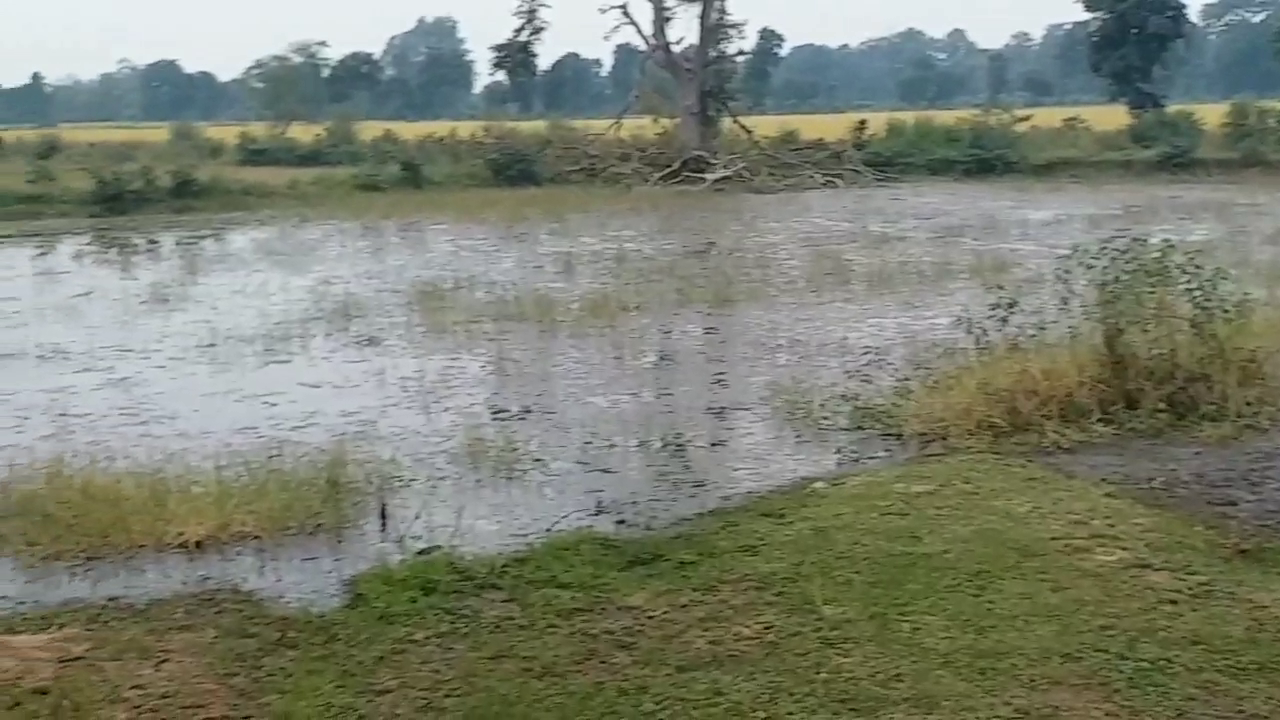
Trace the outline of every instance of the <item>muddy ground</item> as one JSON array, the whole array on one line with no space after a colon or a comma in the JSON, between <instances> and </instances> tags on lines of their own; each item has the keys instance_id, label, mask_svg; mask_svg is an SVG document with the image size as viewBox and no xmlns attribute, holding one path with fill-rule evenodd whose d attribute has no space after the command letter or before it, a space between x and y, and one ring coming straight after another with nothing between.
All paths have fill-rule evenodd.
<instances>
[{"instance_id":1,"label":"muddy ground","mask_svg":"<svg viewBox=\"0 0 1280 720\"><path fill-rule=\"evenodd\" d=\"M1238 533L1280 537L1280 429L1223 442L1126 441L1076 450L1042 459L1050 466L1074 475L1102 480L1147 501L1189 512L1207 521L1224 523Z\"/></svg>"}]
</instances>

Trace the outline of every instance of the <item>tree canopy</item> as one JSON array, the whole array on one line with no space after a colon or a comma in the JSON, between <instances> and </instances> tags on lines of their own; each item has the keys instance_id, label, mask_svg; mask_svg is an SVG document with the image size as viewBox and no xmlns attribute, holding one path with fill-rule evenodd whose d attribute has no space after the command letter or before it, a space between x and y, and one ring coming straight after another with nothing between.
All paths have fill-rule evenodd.
<instances>
[{"instance_id":1,"label":"tree canopy","mask_svg":"<svg viewBox=\"0 0 1280 720\"><path fill-rule=\"evenodd\" d=\"M979 47L961 28L936 37L914 28L856 43L833 46L801 42L791 46L777 29L745 25L750 19L731 16L733 0L688 0L672 7L696 19L702 7L714 21L705 48L710 70L696 82L711 118L728 105L741 112L832 112L872 108L927 108L1009 104L1077 104L1119 99L1136 111L1180 102L1280 96L1280 0L1216 0L1190 19L1181 0L1080 0L1090 20L1052 24L1038 32L1017 32L999 47ZM0 89L0 123L38 125L83 121L265 120L284 124L335 117L402 119L614 116L620 112L677 116L692 98L681 96L683 81L671 73L696 56L704 38L689 37L666 59L654 47L647 0L636 0L639 33L627 26L607 59L572 50L544 59L542 41L547 29L544 0L516 0L510 35L492 47L486 68L493 76L477 84L477 66L460 25L449 16L423 17L376 48L334 56L322 40L304 40L262 57L234 78L185 67L179 58L163 58L139 65L125 59L93 79L62 78L52 82L36 69L25 83Z\"/></svg>"}]
</instances>

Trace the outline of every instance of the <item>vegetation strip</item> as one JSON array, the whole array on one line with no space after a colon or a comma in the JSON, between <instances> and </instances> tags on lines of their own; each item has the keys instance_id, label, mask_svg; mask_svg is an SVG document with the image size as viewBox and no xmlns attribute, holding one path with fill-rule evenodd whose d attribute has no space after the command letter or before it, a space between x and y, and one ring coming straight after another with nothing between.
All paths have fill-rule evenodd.
<instances>
[{"instance_id":1,"label":"vegetation strip","mask_svg":"<svg viewBox=\"0 0 1280 720\"><path fill-rule=\"evenodd\" d=\"M1280 665L1280 552L1264 546L1239 555L1225 538L1187 520L1119 497L1099 486L1049 473L1023 463L976 457L931 461L773 496L702 518L673 534L622 539L572 533L516 556L470 560L438 556L370 573L356 582L350 606L316 617L279 612L239 595L184 598L133 609L108 607L59 612L0 622L0 636L33 638L56 628L48 653L32 655L21 670L27 684L0 686L0 706L20 715L51 711L155 717L188 716L197 709L258 717L581 717L666 716L747 717L767 707L767 716L857 717L1269 717L1280 705L1273 669Z\"/></svg>"},{"instance_id":2,"label":"vegetation strip","mask_svg":"<svg viewBox=\"0 0 1280 720\"><path fill-rule=\"evenodd\" d=\"M124 555L145 551L191 550L299 535L335 532L362 518L374 481L346 453L335 451L327 454L243 459L223 463L213 469L174 465L129 465L88 462L80 463L59 459L10 471L0 479L0 555L16 555L28 561L74 561Z\"/></svg>"}]
</instances>

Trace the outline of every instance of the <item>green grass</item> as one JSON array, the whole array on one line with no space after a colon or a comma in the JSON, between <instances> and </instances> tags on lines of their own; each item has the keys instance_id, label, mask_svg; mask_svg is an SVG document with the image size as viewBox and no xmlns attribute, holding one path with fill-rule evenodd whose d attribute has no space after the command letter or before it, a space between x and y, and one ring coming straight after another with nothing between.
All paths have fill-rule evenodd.
<instances>
[{"instance_id":1,"label":"green grass","mask_svg":"<svg viewBox=\"0 0 1280 720\"><path fill-rule=\"evenodd\" d=\"M92 462L75 464L61 459L9 471L0 477L0 555L18 556L31 561L72 561L124 555L140 551L190 550L298 535L338 531L357 519L371 490L357 465L340 450L321 455L269 459L244 458L209 469L171 465L109 465Z\"/></svg>"},{"instance_id":2,"label":"green grass","mask_svg":"<svg viewBox=\"0 0 1280 720\"><path fill-rule=\"evenodd\" d=\"M85 649L57 666L53 682L37 690L0 686L0 711L27 718L60 709L64 716L345 718L426 717L491 718L1225 718L1274 717L1280 710L1280 553L1261 546L1241 555L1218 533L1086 483L1011 461L962 457L917 464L763 499L701 518L674 533L619 539L586 534L564 535L521 555L475 560L435 557L362 576L348 607L322 615L287 615L237 595L172 600L141 609L95 608L0 622L0 635L60 630Z\"/></svg>"}]
</instances>

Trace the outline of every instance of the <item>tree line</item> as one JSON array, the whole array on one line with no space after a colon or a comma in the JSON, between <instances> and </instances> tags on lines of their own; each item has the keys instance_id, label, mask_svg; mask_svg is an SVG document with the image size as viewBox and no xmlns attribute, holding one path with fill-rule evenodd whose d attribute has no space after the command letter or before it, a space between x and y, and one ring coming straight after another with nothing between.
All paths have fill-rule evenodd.
<instances>
[{"instance_id":1,"label":"tree line","mask_svg":"<svg viewBox=\"0 0 1280 720\"><path fill-rule=\"evenodd\" d=\"M258 60L233 79L185 68L178 59L160 59L142 66L126 61L94 78L51 82L38 71L23 85L0 89L0 124L50 125L61 122L271 121L282 125L335 118L407 120L422 119L552 117L610 117L623 113L691 118L690 102L701 107L702 122L730 111L757 113L830 112L888 107L929 108L1014 104L1077 104L1119 99L1137 111L1168 102L1280 97L1280 0L1219 0L1206 4L1193 22L1181 0L1080 0L1090 19L1050 25L1037 35L1019 31L999 48L981 48L960 28L936 38L915 28L852 45L788 44L782 33L765 26L747 38L744 24L729 16L727 0L646 0L654 22L640 23L625 4L609 8L636 42L618 42L606 60L569 51L546 63L539 53L546 30L544 0L518 0L511 35L490 49L492 81L478 87L478 66L457 22L449 16L424 18L387 41L380 51L356 51L335 58L324 41L304 40ZM688 6L701 13L700 36L681 48L655 31L668 25L666 16ZM697 68L697 78L681 77L688 68Z\"/></svg>"}]
</instances>

